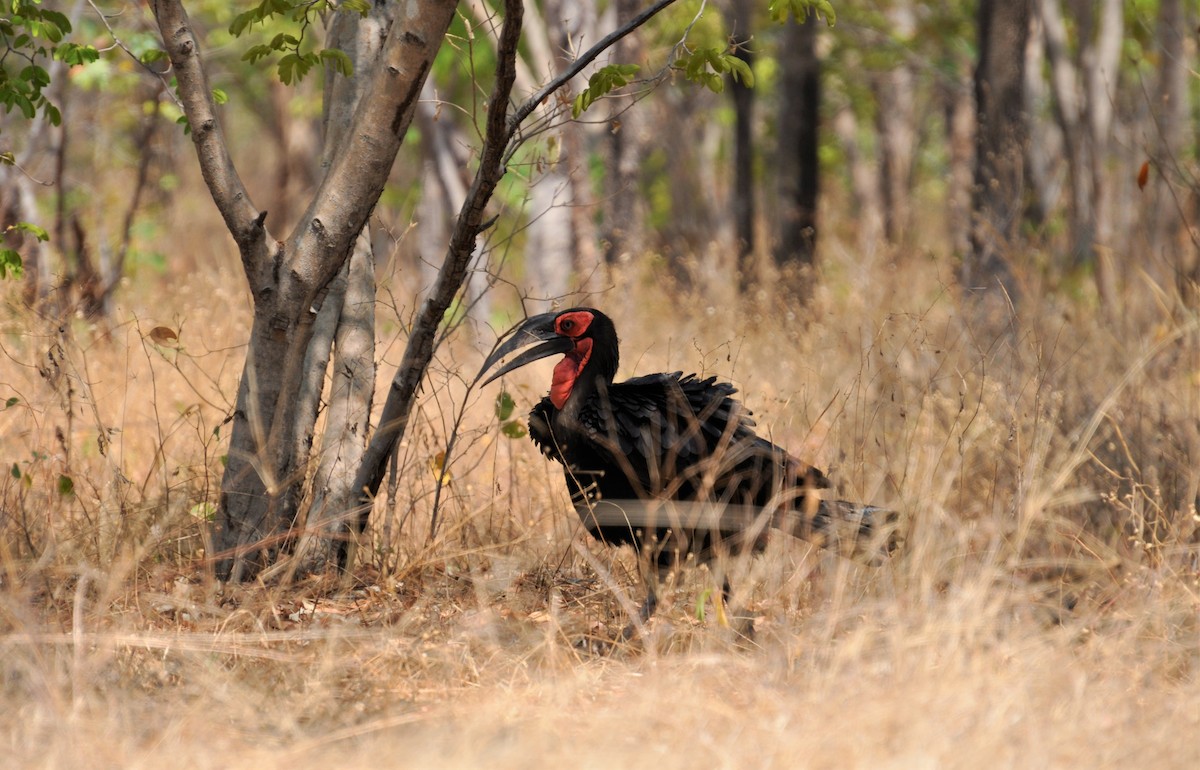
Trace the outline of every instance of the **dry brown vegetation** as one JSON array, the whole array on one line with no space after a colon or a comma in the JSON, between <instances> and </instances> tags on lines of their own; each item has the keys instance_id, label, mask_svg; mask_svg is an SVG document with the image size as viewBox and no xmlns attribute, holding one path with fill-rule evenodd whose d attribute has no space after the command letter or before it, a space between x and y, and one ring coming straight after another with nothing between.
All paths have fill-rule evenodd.
<instances>
[{"instance_id":1,"label":"dry brown vegetation","mask_svg":"<svg viewBox=\"0 0 1200 770\"><path fill-rule=\"evenodd\" d=\"M637 584L635 560L587 540L569 510L559 470L496 429L491 392L471 393L435 539L429 540L434 464L480 356L466 326L444 348L399 463L395 502L376 509L372 548L351 578L220 587L206 570L203 521L214 503L248 313L233 263L194 270L154 287L138 281L109 329L51 322L19 309L11 286L2 314L0 397L18 399L0 413L0 716L7 767L488 767L1101 766L1194 767L1200 764L1200 554L1196 503L1200 472L1200 334L1196 321L1151 287L1134 287L1122 318L1098 315L1086 301L1044 299L1007 330L987 330L964 321L949 266L916 254L864 261L829 243L823 280L804 309L767 296L744 311L715 289L697 290L683 301L640 274L596 302L618 320L626 373L692 368L731 377L771 437L832 471L844 494L904 511L906 546L886 564L868 568L780 539L754 561L734 565L736 602L755 618L755 642L733 639L704 609L709 586L703 569L681 575L645 639L597 657L579 651L582 637L613 638ZM383 371L395 365L403 335L394 315L381 323ZM541 395L545 371L532 366L512 389L521 409ZM174 238L205 237L180 225Z\"/></svg>"}]
</instances>

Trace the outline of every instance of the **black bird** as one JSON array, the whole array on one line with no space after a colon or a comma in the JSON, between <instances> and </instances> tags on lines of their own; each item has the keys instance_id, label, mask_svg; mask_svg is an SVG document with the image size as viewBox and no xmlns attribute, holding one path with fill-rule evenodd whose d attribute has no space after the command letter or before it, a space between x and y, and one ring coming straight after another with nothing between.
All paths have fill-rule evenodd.
<instances>
[{"instance_id":1,"label":"black bird","mask_svg":"<svg viewBox=\"0 0 1200 770\"><path fill-rule=\"evenodd\" d=\"M850 553L865 551L887 510L823 497L831 483L826 476L755 433L750 413L735 398L731 384L677 372L646 375L615 383L619 357L617 332L611 319L596 309L582 307L534 316L515 327L482 366L481 377L505 357L530 346L491 375L484 384L528 363L553 355L563 355L554 368L550 393L529 412L529 434L544 454L562 464L575 509L591 535L611 545L631 544L647 559L653 573L647 580L648 596L639 613L642 622L655 612L657 568L673 566L689 554L706 563L720 554L763 549L769 527ZM727 600L730 586L725 578L721 590Z\"/></svg>"}]
</instances>

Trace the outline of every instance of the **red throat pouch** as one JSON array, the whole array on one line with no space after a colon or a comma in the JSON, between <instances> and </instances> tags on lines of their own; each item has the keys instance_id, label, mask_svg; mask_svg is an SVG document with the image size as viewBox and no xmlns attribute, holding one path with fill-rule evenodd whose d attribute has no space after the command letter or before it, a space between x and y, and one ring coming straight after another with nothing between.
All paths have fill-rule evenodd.
<instances>
[{"instance_id":1,"label":"red throat pouch","mask_svg":"<svg viewBox=\"0 0 1200 770\"><path fill-rule=\"evenodd\" d=\"M562 409L570 395L577 379L590 358L593 340L586 338L576 340L574 349L568 353L564 357L554 368L552 384L550 392L550 399L556 408Z\"/></svg>"}]
</instances>

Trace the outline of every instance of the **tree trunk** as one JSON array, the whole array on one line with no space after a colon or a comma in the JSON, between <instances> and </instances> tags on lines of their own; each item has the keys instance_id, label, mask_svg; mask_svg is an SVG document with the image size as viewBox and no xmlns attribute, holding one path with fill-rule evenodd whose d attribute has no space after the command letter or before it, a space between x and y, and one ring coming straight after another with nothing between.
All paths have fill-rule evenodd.
<instances>
[{"instance_id":1,"label":"tree trunk","mask_svg":"<svg viewBox=\"0 0 1200 770\"><path fill-rule=\"evenodd\" d=\"M804 22L787 21L781 48L781 77L779 101L778 142L776 163L781 211L775 262L787 272L803 271L815 264L819 175L820 67L816 49L818 18L811 12Z\"/></svg>"},{"instance_id":2,"label":"tree trunk","mask_svg":"<svg viewBox=\"0 0 1200 770\"><path fill-rule=\"evenodd\" d=\"M417 97L453 15L455 4L444 0L413 0L407 18L392 25L380 55L382 63L365 82L360 100L318 190L294 232L286 241L276 241L265 228L266 212L256 211L229 157L189 19L178 0L157 0L153 6L165 47L170 56L205 181L239 249L255 303L246 366L240 383L214 536L219 576L239 581L258 572L281 545L295 519L307 460L298 448L296 422L293 415L304 374L315 317L324 302L329 283L341 269L381 192L416 107Z\"/></svg>"},{"instance_id":3,"label":"tree trunk","mask_svg":"<svg viewBox=\"0 0 1200 770\"><path fill-rule=\"evenodd\" d=\"M1056 114L1062 130L1072 194L1071 228L1071 268L1094 265L1097 288L1102 304L1114 309L1118 299L1118 267L1113 258L1112 197L1107 188L1108 175L1105 168L1113 121L1124 22L1122 0L1101 0L1098 20L1090 3L1078 6L1076 17L1078 32L1078 66L1071 61L1066 27L1058 0L1038 0L1046 41L1046 52L1051 68L1051 83L1055 98Z\"/></svg>"},{"instance_id":4,"label":"tree trunk","mask_svg":"<svg viewBox=\"0 0 1200 770\"><path fill-rule=\"evenodd\" d=\"M358 238L353 252L342 272L331 286L330 300L336 290L339 294L337 305L341 311L335 324L334 361L325 428L321 438L319 459L312 483L313 497L302 542L298 552L298 566L307 571L315 571L334 563L346 528L347 511L330 504L352 498L354 480L366 449L376 376L375 355L375 259L367 228ZM318 369L323 378L325 370L323 366Z\"/></svg>"},{"instance_id":5,"label":"tree trunk","mask_svg":"<svg viewBox=\"0 0 1200 770\"><path fill-rule=\"evenodd\" d=\"M604 257L598 246L598 234L595 218L595 203L588 160L587 124L579 121L568 121L561 126L561 163L568 187L564 197L571 202L568 209L572 239L573 263L578 288L586 296L597 294L607 288L608 280ZM564 73L571 64L572 51L578 51L587 41L599 38L595 4L589 0L549 0L546 4L546 37L549 45L557 54L550 60L552 68L548 75ZM579 75L567 87L577 91L587 82Z\"/></svg>"},{"instance_id":6,"label":"tree trunk","mask_svg":"<svg viewBox=\"0 0 1200 770\"><path fill-rule=\"evenodd\" d=\"M434 285L439 270L437 260L445 251L450 235L451 218L462 206L468 192L467 170L469 165L467 134L448 116L439 115L437 97L432 82L426 81L418 111L425 159L422 181L422 197L419 209L423 219L418 222L423 288ZM491 313L487 290L489 285L483 244L475 243L471 258L471 268L467 277L467 303L469 315L474 319L486 323Z\"/></svg>"},{"instance_id":7,"label":"tree trunk","mask_svg":"<svg viewBox=\"0 0 1200 770\"><path fill-rule=\"evenodd\" d=\"M978 13L979 51L975 78L976 126L975 183L972 202L973 218L971 251L963 261L961 278L964 291L980 295L984 305L978 308L986 318L993 319L1004 312L1008 302L1019 303L1019 296L1009 263L1009 256L1018 249L1024 190L1024 146L1027 134L1023 94L1024 48L1029 29L1030 1L981 0Z\"/></svg>"},{"instance_id":8,"label":"tree trunk","mask_svg":"<svg viewBox=\"0 0 1200 770\"><path fill-rule=\"evenodd\" d=\"M317 468L312 480L312 497L299 550L300 562L306 570L316 570L333 561L341 529L336 512L324 503L352 483L366 443L375 377L374 346L375 261L368 225L356 238L352 254L329 285L324 301L315 319L294 414L297 458L308 458L319 448ZM392 19L389 5L375 5L365 18L355 14L332 14L325 44L344 52L353 65L354 76L348 79L326 65L322 122L324 139L318 167L328 169L351 127L350 120L375 69ZM297 167L287 175L291 178L304 171L296 163L291 142L307 133L289 126L286 115L280 114L284 144L280 168ZM332 376L324 431L318 441L315 435L318 408L333 352ZM277 191L285 202L289 200L286 189Z\"/></svg>"},{"instance_id":9,"label":"tree trunk","mask_svg":"<svg viewBox=\"0 0 1200 770\"><path fill-rule=\"evenodd\" d=\"M1095 225L1093 252L1096 274L1096 281L1101 303L1110 310L1119 311L1123 266L1118 260L1113 225L1113 196L1109 190L1109 175L1105 167L1109 153L1110 138L1113 125L1124 25L1123 0L1102 0L1096 42L1084 49L1083 63L1087 97L1085 103L1090 139L1092 210Z\"/></svg>"},{"instance_id":10,"label":"tree trunk","mask_svg":"<svg viewBox=\"0 0 1200 770\"><path fill-rule=\"evenodd\" d=\"M1046 41L1044 27L1039 14L1033 14L1028 38L1025 49L1025 107L1029 122L1030 137L1026 144L1025 165L1029 191L1025 216L1036 228L1045 223L1055 209L1061 190L1061 183L1058 179L1058 162L1064 153L1061 130L1055 121L1041 119L1043 115L1051 111L1052 99L1043 72L1045 63Z\"/></svg>"},{"instance_id":11,"label":"tree trunk","mask_svg":"<svg viewBox=\"0 0 1200 770\"><path fill-rule=\"evenodd\" d=\"M634 105L633 96L615 96L610 98L608 169L606 176L602 238L606 243L606 259L609 264L624 263L641 255L644 250L644 207L642 202L641 173L643 160L642 117L637 110L631 109ZM629 36L614 46L613 61L625 64L641 64L643 57L642 46L635 36ZM629 18L638 8L638 0L615 0L617 18Z\"/></svg>"},{"instance_id":12,"label":"tree trunk","mask_svg":"<svg viewBox=\"0 0 1200 770\"><path fill-rule=\"evenodd\" d=\"M525 251L525 261L529 288L535 301L527 310L531 312L544 312L550 309L553 302L561 300L568 292L574 249L570 197L573 189L570 180L558 161L546 162L544 170L531 178L526 208L529 218Z\"/></svg>"},{"instance_id":13,"label":"tree trunk","mask_svg":"<svg viewBox=\"0 0 1200 770\"><path fill-rule=\"evenodd\" d=\"M734 182L733 186L734 236L738 262L739 288L744 295L758 282L757 264L754 258L755 245L754 158L754 89L731 76L728 85L734 109ZM752 0L733 0L729 15L730 43L734 48L734 55L753 68L754 58L751 48L753 11L755 7Z\"/></svg>"},{"instance_id":14,"label":"tree trunk","mask_svg":"<svg viewBox=\"0 0 1200 770\"><path fill-rule=\"evenodd\" d=\"M1159 15L1155 40L1160 48L1158 77L1150 105L1149 138L1154 176L1149 220L1147 226L1152 262L1163 263L1170 268L1176 267L1176 255L1186 251L1181 234L1185 224L1180 205L1172 186L1183 178L1182 157L1184 152L1190 107L1188 84L1187 36L1191 27L1183 0L1160 0Z\"/></svg>"},{"instance_id":15,"label":"tree trunk","mask_svg":"<svg viewBox=\"0 0 1200 770\"><path fill-rule=\"evenodd\" d=\"M852 104L848 104L838 112L833 121L833 129L841 145L845 158L856 226L858 250L865 255L873 254L879 247L883 236L883 217L877 173L872 164L867 162L863 152L859 135L859 123Z\"/></svg>"},{"instance_id":16,"label":"tree trunk","mask_svg":"<svg viewBox=\"0 0 1200 770\"><path fill-rule=\"evenodd\" d=\"M893 243L900 243L911 225L912 210L909 204L912 186L913 160L917 142L915 106L915 74L911 65L902 58L894 68L878 77L875 84L877 131L880 144L880 176L886 237ZM902 0L893 3L887 13L891 36L906 45L915 33L916 19L909 0Z\"/></svg>"},{"instance_id":17,"label":"tree trunk","mask_svg":"<svg viewBox=\"0 0 1200 770\"><path fill-rule=\"evenodd\" d=\"M1037 0L1045 38L1046 54L1050 68L1050 80L1054 98L1055 115L1061 129L1068 172L1068 184L1071 196L1069 235L1069 258L1067 266L1073 268L1089 260L1094 236L1094 218L1092 209L1091 168L1087 156L1088 151L1087 136L1082 125L1083 108L1077 71L1070 58L1066 27L1057 0Z\"/></svg>"},{"instance_id":18,"label":"tree trunk","mask_svg":"<svg viewBox=\"0 0 1200 770\"><path fill-rule=\"evenodd\" d=\"M966 259L971 249L971 207L974 166L975 109L968 65L960 60L953 69L957 77L945 88L945 118L950 166L947 187L947 233L953 254L960 259Z\"/></svg>"},{"instance_id":19,"label":"tree trunk","mask_svg":"<svg viewBox=\"0 0 1200 770\"><path fill-rule=\"evenodd\" d=\"M1154 192L1150 239L1152 253L1156 258L1160 255L1172 277L1183 302L1192 307L1200 306L1200 252L1189 228L1188 215L1200 220L1200 211L1190 211L1186 202L1189 174L1184 167L1190 110L1187 40L1195 26L1195 16L1181 0L1161 0L1156 39L1161 46L1159 76L1151 111L1154 135L1150 143L1153 149ZM1193 205L1200 210L1200 197L1192 190Z\"/></svg>"}]
</instances>

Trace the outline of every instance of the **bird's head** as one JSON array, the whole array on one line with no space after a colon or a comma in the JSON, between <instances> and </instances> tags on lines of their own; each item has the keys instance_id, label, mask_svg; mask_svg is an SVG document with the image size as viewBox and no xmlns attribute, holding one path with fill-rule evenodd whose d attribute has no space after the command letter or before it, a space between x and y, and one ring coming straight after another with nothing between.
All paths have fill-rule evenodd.
<instances>
[{"instance_id":1,"label":"bird's head","mask_svg":"<svg viewBox=\"0 0 1200 770\"><path fill-rule=\"evenodd\" d=\"M526 349L502 366L484 381L484 385L511 371L537 360L558 354L565 354L554 369L550 398L556 408L562 409L572 394L593 388L598 378L610 385L615 375L618 363L618 340L612 320L599 311L591 308L574 308L530 317L504 335L505 340L484 363L480 373L480 377L506 357L519 350Z\"/></svg>"}]
</instances>

